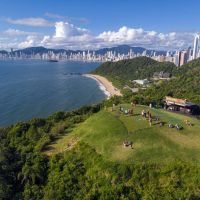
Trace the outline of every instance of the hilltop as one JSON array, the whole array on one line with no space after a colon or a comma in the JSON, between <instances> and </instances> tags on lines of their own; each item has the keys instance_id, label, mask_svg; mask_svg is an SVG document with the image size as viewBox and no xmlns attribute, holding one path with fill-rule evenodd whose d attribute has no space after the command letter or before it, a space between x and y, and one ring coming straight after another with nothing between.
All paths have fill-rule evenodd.
<instances>
[{"instance_id":1,"label":"hilltop","mask_svg":"<svg viewBox=\"0 0 200 200\"><path fill-rule=\"evenodd\" d=\"M50 150L46 153L50 155L69 150L65 147L72 145L72 146L80 142L84 142L93 148L107 160L121 163L125 162L131 164L144 162L149 163L165 164L169 162L173 162L176 160L181 160L191 162L200 162L200 149L199 145L200 139L198 132L200 128L200 121L187 116L182 115L169 112L159 109L151 109L146 106L135 106L133 115L126 115L118 109L122 107L125 109L131 109L131 104L120 104L113 109L109 108L107 110L103 110L92 116L83 123L73 128L67 135L50 145ZM153 116L159 117L165 123L164 127L160 127L158 122L154 121L152 126L149 125L148 120L145 120L141 115L142 110L149 110ZM167 125L170 123L177 124L183 127L183 130L170 129ZM123 147L123 141L127 140L133 141L133 149ZM185 122L186 119L190 121L193 125L192 127L186 125Z\"/></svg>"},{"instance_id":2,"label":"hilltop","mask_svg":"<svg viewBox=\"0 0 200 200\"><path fill-rule=\"evenodd\" d=\"M173 74L176 68L176 67L173 63L167 62L158 62L150 58L146 57L136 57L138 58L129 59L116 62L106 62L101 65L95 70L91 73L98 74L104 76L118 84L122 86L130 80L139 79L146 79L152 78L154 73L157 72L164 71L162 72L167 72L171 74Z\"/></svg>"}]
</instances>

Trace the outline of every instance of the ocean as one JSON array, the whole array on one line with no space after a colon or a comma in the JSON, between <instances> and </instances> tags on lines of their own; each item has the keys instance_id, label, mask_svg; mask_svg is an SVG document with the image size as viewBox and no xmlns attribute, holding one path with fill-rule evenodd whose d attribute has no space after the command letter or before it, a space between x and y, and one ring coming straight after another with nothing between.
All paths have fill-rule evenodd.
<instances>
[{"instance_id":1,"label":"ocean","mask_svg":"<svg viewBox=\"0 0 200 200\"><path fill-rule=\"evenodd\" d=\"M84 105L94 104L99 102L106 98L106 95L101 85L96 81L90 78L82 76L78 73L87 73L98 67L102 63L90 62L68 61L52 62L37 60L8 60L4 61L0 61L0 126L3 127L18 122L28 120L35 117L46 117L58 111L69 111L80 107Z\"/></svg>"}]
</instances>

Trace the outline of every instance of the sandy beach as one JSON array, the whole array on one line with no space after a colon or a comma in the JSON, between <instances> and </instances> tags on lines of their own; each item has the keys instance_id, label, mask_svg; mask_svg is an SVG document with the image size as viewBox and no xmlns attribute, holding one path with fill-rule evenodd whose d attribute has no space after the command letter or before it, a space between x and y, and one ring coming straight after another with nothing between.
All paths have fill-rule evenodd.
<instances>
[{"instance_id":1,"label":"sandy beach","mask_svg":"<svg viewBox=\"0 0 200 200\"><path fill-rule=\"evenodd\" d=\"M122 95L120 91L120 90L113 86L112 82L108 81L105 77L98 75L90 74L86 74L83 76L89 77L95 79L101 84L105 87L106 91L110 94L108 96L110 97L115 95L118 96L122 96Z\"/></svg>"}]
</instances>

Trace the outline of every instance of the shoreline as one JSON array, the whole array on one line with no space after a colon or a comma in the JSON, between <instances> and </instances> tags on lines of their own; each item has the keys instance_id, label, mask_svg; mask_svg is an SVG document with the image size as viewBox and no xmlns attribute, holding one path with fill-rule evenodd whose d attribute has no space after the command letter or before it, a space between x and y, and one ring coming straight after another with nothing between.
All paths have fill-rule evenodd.
<instances>
[{"instance_id":1,"label":"shoreline","mask_svg":"<svg viewBox=\"0 0 200 200\"><path fill-rule=\"evenodd\" d=\"M120 91L120 90L113 86L112 82L111 82L107 79L104 77L99 75L89 74L83 74L83 76L94 79L95 80L99 83L99 86L100 88L108 98L109 98L116 95L117 96L122 96L121 92Z\"/></svg>"}]
</instances>

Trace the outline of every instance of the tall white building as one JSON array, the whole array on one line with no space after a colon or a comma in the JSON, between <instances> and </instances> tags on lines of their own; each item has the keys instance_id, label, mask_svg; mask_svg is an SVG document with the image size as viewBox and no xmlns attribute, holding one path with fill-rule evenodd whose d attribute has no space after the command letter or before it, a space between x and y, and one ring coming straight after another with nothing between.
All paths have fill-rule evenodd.
<instances>
[{"instance_id":1,"label":"tall white building","mask_svg":"<svg viewBox=\"0 0 200 200\"><path fill-rule=\"evenodd\" d=\"M196 35L194 41L193 55L193 59L196 59L197 58L198 50L199 36L200 35Z\"/></svg>"},{"instance_id":2,"label":"tall white building","mask_svg":"<svg viewBox=\"0 0 200 200\"><path fill-rule=\"evenodd\" d=\"M170 57L171 55L170 51L167 51L166 56L166 57Z\"/></svg>"},{"instance_id":3,"label":"tall white building","mask_svg":"<svg viewBox=\"0 0 200 200\"><path fill-rule=\"evenodd\" d=\"M147 51L145 49L142 54L142 56L146 56L147 55Z\"/></svg>"},{"instance_id":4,"label":"tall white building","mask_svg":"<svg viewBox=\"0 0 200 200\"><path fill-rule=\"evenodd\" d=\"M176 66L180 66L180 51L176 51L176 52L174 56L174 63Z\"/></svg>"}]
</instances>

